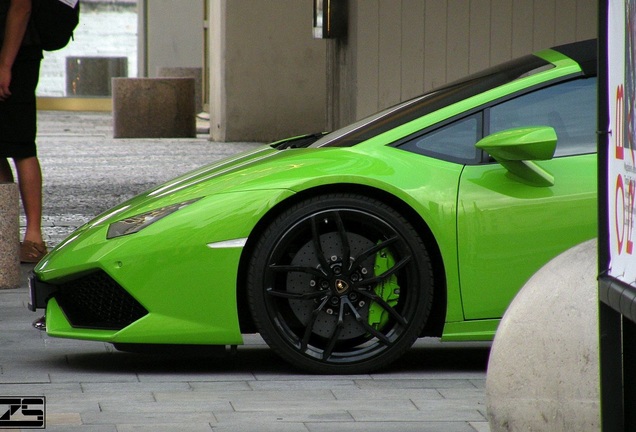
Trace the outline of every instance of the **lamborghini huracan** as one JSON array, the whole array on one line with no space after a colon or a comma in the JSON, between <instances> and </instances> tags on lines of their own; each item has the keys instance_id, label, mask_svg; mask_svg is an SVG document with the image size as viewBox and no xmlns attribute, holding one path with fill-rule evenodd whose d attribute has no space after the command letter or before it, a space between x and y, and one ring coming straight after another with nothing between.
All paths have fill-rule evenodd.
<instances>
[{"instance_id":1,"label":"lamborghini huracan","mask_svg":"<svg viewBox=\"0 0 636 432\"><path fill-rule=\"evenodd\" d=\"M336 131L286 139L190 172L144 193L96 217L57 246L35 267L30 279L30 310L45 309L46 331L52 336L109 342L122 351L153 347L241 345L245 334L258 333L277 354L296 368L319 373L364 373L384 367L403 355L419 337L433 336L445 341L492 340L504 311L523 284L548 261L568 248L596 236L596 41L590 40L543 50L491 68L402 103Z\"/></svg>"}]
</instances>

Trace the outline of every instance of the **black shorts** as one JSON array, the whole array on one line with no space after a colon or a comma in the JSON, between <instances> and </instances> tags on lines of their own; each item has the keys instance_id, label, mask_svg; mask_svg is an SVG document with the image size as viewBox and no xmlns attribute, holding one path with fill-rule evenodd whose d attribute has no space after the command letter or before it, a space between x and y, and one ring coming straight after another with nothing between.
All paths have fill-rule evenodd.
<instances>
[{"instance_id":1,"label":"black shorts","mask_svg":"<svg viewBox=\"0 0 636 432\"><path fill-rule=\"evenodd\" d=\"M35 90L39 79L40 59L36 58L28 58L26 59L17 59L12 68L12 78L10 86L11 95L7 100L0 102L0 157L25 158L37 155L35 139L37 130L36 115L36 103Z\"/></svg>"}]
</instances>

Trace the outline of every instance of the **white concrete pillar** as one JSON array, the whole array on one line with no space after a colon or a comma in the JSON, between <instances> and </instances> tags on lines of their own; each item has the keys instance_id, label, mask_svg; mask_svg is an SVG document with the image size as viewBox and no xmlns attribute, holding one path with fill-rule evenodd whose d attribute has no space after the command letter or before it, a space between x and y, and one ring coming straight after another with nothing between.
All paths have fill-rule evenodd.
<instances>
[{"instance_id":1,"label":"white concrete pillar","mask_svg":"<svg viewBox=\"0 0 636 432\"><path fill-rule=\"evenodd\" d=\"M597 262L597 240L591 240L569 250L552 260L532 277L517 295L502 319L493 344L489 361L486 386L488 418L492 432L537 431L564 432L598 432L600 428L599 356Z\"/></svg>"}]
</instances>

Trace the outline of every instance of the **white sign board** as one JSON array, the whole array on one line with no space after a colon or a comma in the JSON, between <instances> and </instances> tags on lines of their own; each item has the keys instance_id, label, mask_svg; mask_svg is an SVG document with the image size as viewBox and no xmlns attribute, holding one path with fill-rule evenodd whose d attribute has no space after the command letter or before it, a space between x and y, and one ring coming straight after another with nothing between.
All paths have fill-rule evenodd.
<instances>
[{"instance_id":1,"label":"white sign board","mask_svg":"<svg viewBox=\"0 0 636 432\"><path fill-rule=\"evenodd\" d=\"M634 231L634 216L636 192L636 8L636 0L610 0L608 6L608 80L609 110L608 181L608 212L610 228L610 259L609 276L636 287L636 253Z\"/></svg>"}]
</instances>

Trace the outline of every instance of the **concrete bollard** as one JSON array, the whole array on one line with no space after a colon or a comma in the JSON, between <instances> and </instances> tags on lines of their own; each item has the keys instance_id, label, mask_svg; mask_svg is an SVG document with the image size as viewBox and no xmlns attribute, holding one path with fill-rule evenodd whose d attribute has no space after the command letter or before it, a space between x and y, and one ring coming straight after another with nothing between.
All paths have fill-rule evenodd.
<instances>
[{"instance_id":1,"label":"concrete bollard","mask_svg":"<svg viewBox=\"0 0 636 432\"><path fill-rule=\"evenodd\" d=\"M598 432L600 428L600 400L597 267L597 241L591 240L566 251L548 263L529 280L512 302L501 322L491 349L486 382L487 409L491 432L536 431L565 432Z\"/></svg>"},{"instance_id":2,"label":"concrete bollard","mask_svg":"<svg viewBox=\"0 0 636 432\"><path fill-rule=\"evenodd\" d=\"M66 57L66 92L67 96L101 96L108 97L112 95L111 82L112 77L128 77L128 61L127 57Z\"/></svg>"},{"instance_id":3,"label":"concrete bollard","mask_svg":"<svg viewBox=\"0 0 636 432\"><path fill-rule=\"evenodd\" d=\"M194 78L113 78L112 82L113 92L113 122L115 138L191 138L196 137L196 119L194 97Z\"/></svg>"},{"instance_id":4,"label":"concrete bollard","mask_svg":"<svg viewBox=\"0 0 636 432\"><path fill-rule=\"evenodd\" d=\"M187 78L193 78L195 81L195 113L199 113L203 111L202 77L202 67L159 67L157 70L157 76L162 78L166 77Z\"/></svg>"},{"instance_id":5,"label":"concrete bollard","mask_svg":"<svg viewBox=\"0 0 636 432\"><path fill-rule=\"evenodd\" d=\"M19 257L19 197L18 186L14 183L0 183L0 289L18 288L20 284L21 272Z\"/></svg>"}]
</instances>

